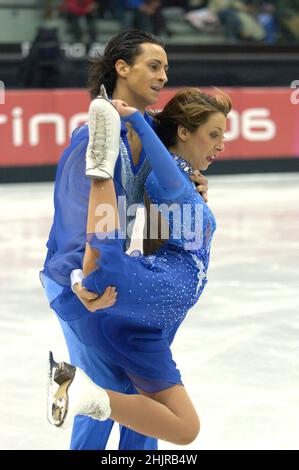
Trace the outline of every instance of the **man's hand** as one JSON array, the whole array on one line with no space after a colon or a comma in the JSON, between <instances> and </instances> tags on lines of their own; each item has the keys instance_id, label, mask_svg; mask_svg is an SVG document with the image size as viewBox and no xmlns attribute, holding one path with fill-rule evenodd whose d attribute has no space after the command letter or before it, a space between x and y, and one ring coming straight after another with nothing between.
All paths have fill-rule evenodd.
<instances>
[{"instance_id":1,"label":"man's hand","mask_svg":"<svg viewBox=\"0 0 299 470\"><path fill-rule=\"evenodd\" d=\"M88 290L82 286L82 283L78 282L73 287L74 292L82 303L89 311L94 313L98 310L107 308L112 306L116 303L117 295L116 288L114 287L108 286L105 290L102 296L100 296L97 294Z\"/></svg>"},{"instance_id":2,"label":"man's hand","mask_svg":"<svg viewBox=\"0 0 299 470\"><path fill-rule=\"evenodd\" d=\"M205 202L208 202L207 191L208 193L208 179L201 174L200 171L196 170L195 169L193 173L190 177L190 178L196 185L196 189L202 196Z\"/></svg>"}]
</instances>

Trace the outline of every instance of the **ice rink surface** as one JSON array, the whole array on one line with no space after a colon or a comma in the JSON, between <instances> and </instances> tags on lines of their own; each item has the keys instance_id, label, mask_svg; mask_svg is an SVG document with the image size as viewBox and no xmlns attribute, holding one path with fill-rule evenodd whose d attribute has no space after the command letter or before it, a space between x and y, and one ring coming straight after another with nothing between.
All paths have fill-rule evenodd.
<instances>
[{"instance_id":1,"label":"ice rink surface","mask_svg":"<svg viewBox=\"0 0 299 470\"><path fill-rule=\"evenodd\" d=\"M182 373L183 380L201 418L201 431L196 441L182 449L299 449L299 174L277 174L214 176L209 178L209 204L217 218L217 228L212 249L208 284L197 305L190 312L177 335L173 347L174 357ZM38 278L38 271L42 267L53 208L52 199L53 183L0 185L1 217L0 242L1 268L0 277L1 314L0 319L1 400L0 449L68 449L69 434L52 427L46 421L46 384L48 351L52 348L58 361L69 359L59 324L48 305ZM119 427L116 423L108 444L109 449L117 448ZM159 449L177 449L180 447L161 441Z\"/></svg>"}]
</instances>

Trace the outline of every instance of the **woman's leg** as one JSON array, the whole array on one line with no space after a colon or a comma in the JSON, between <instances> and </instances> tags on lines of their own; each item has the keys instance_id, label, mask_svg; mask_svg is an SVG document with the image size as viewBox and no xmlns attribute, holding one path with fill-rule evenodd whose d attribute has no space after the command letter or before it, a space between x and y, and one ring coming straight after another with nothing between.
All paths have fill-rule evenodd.
<instances>
[{"instance_id":1,"label":"woman's leg","mask_svg":"<svg viewBox=\"0 0 299 470\"><path fill-rule=\"evenodd\" d=\"M97 232L101 232L101 234L116 231L119 227L119 223L117 203L113 179L108 179L106 180L91 180L91 186L89 200L87 224L87 234L93 234ZM84 277L97 268L96 260L99 256L98 251L90 247L89 243L87 241L83 264L83 271Z\"/></svg>"},{"instance_id":2,"label":"woman's leg","mask_svg":"<svg viewBox=\"0 0 299 470\"><path fill-rule=\"evenodd\" d=\"M111 413L111 419L137 432L180 445L185 445L190 443L195 439L199 432L200 428L200 422L195 409L185 389L182 385L176 385L163 391L154 393L146 393L141 390L139 390L142 395L127 395L105 389L110 399Z\"/></svg>"},{"instance_id":3,"label":"woman's leg","mask_svg":"<svg viewBox=\"0 0 299 470\"><path fill-rule=\"evenodd\" d=\"M76 415L87 415L95 419L102 421L109 419L116 421L127 428L144 435L168 441L181 445L189 444L196 438L200 429L200 422L194 407L184 387L178 384L160 392L150 393L137 389L141 394L129 395L103 388L95 384L83 370L65 362L57 363L50 351L49 366L48 403L48 419L51 424L58 426L68 427Z\"/></svg>"},{"instance_id":4,"label":"woman's leg","mask_svg":"<svg viewBox=\"0 0 299 470\"><path fill-rule=\"evenodd\" d=\"M89 139L86 155L86 176L97 179L92 179L89 200L87 227L87 234L103 233L116 231L119 227L118 214L115 190L113 180L114 168L119 152L120 127L121 127L119 114L113 106L106 100L106 89L102 86L100 92L102 97L93 100L90 105L88 115ZM97 268L96 260L99 256L98 251L91 248L87 242L83 265L83 273L86 277L89 273Z\"/></svg>"}]
</instances>

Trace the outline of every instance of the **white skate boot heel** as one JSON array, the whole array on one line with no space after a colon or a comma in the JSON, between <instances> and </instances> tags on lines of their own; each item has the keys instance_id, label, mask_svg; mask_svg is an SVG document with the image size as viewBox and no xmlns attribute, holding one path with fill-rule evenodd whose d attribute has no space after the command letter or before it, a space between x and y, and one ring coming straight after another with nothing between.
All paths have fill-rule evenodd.
<instances>
[{"instance_id":1,"label":"white skate boot heel","mask_svg":"<svg viewBox=\"0 0 299 470\"><path fill-rule=\"evenodd\" d=\"M52 352L50 352L49 363L50 362L48 396L48 421L52 424L63 429L68 428L76 415L87 415L93 419L104 420L109 419L111 412L109 397L105 390L95 384L81 369L64 362L58 363L54 360Z\"/></svg>"},{"instance_id":2,"label":"white skate boot heel","mask_svg":"<svg viewBox=\"0 0 299 470\"><path fill-rule=\"evenodd\" d=\"M90 105L88 116L89 140L86 155L86 176L98 179L108 179L113 177L115 164L119 153L120 137L121 122L119 114L107 98L107 94L103 85L101 88L101 95L93 100Z\"/></svg>"}]
</instances>

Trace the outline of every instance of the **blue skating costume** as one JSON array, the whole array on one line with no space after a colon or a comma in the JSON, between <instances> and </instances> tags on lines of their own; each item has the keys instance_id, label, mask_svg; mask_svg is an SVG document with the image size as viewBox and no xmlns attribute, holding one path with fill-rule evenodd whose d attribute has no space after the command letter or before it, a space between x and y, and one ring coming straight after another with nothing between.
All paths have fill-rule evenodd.
<instances>
[{"instance_id":1,"label":"blue skating costume","mask_svg":"<svg viewBox=\"0 0 299 470\"><path fill-rule=\"evenodd\" d=\"M131 123L139 136L152 170L147 180L146 186L149 196L164 216L169 216L170 232L170 239L155 255L134 257L125 255L121 231L108 234L88 234L88 240L91 246L100 251L99 268L88 275L82 284L90 290L102 293L108 285L115 285L118 293L117 302L110 309L98 311L102 318L95 333L100 339L99 343L104 356L116 365L124 369L134 385L148 392L160 391L174 384L181 384L181 377L172 356L170 347L176 332L190 308L195 305L205 286L212 238L216 225L214 216L200 195L196 192L194 184L188 177L192 169L183 159L169 153L140 113L138 111L125 119Z\"/></svg>"}]
</instances>

